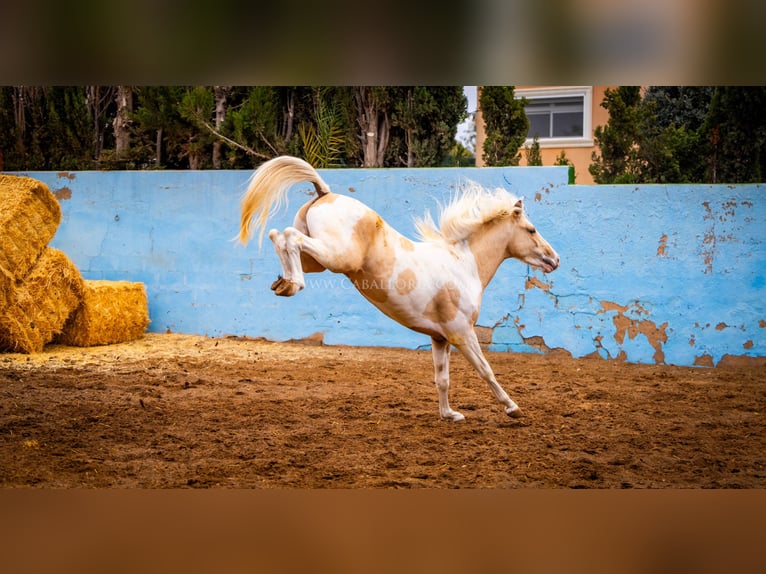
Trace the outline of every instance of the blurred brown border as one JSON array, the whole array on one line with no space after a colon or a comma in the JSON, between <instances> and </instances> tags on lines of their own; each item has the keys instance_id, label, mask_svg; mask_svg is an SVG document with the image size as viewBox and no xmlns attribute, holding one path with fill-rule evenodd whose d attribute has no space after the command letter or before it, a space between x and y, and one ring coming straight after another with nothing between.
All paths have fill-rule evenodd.
<instances>
[{"instance_id":1,"label":"blurred brown border","mask_svg":"<svg viewBox=\"0 0 766 574\"><path fill-rule=\"evenodd\" d=\"M0 490L0 554L6 573L46 572L86 574L100 572L328 572L424 572L448 570L462 572L619 572L625 574L649 572L744 573L765 571L766 559L760 548L766 527L766 491L544 491L354 491L322 490L233 491L225 490L191 491L77 491Z\"/></svg>"},{"instance_id":2,"label":"blurred brown border","mask_svg":"<svg viewBox=\"0 0 766 574\"><path fill-rule=\"evenodd\" d=\"M6 4L0 19L0 83L7 85L27 84L232 85L335 85L339 84L388 85L492 85L620 85L759 84L766 82L762 57L766 43L761 24L766 20L766 3L755 0L646 0L637 3L620 0L471 0L428 0L415 3L395 0L372 3L332 0L320 3L295 0L284 2L137 0L129 2L85 0L64 3L57 0L31 0Z\"/></svg>"}]
</instances>

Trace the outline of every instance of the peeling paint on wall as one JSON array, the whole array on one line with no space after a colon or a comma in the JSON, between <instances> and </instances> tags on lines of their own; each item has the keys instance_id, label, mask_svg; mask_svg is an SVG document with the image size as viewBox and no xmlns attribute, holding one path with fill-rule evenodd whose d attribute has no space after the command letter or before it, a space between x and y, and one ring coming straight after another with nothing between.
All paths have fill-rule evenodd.
<instances>
[{"instance_id":1,"label":"peeling paint on wall","mask_svg":"<svg viewBox=\"0 0 766 574\"><path fill-rule=\"evenodd\" d=\"M703 201L702 205L705 211L704 220L707 224L703 234L702 247L700 251L705 267L705 272L709 274L713 272L713 266L721 252L721 245L728 243L738 243L742 240L738 237L743 229L742 222L749 222L753 220L748 213L738 215L738 210L741 206L749 210L754 206L754 202L746 199L739 200L730 197L722 201Z\"/></svg>"},{"instance_id":2,"label":"peeling paint on wall","mask_svg":"<svg viewBox=\"0 0 766 574\"><path fill-rule=\"evenodd\" d=\"M657 257L666 257L667 255L666 251L667 247L668 236L664 233L659 240L659 245L657 249Z\"/></svg>"},{"instance_id":3,"label":"peeling paint on wall","mask_svg":"<svg viewBox=\"0 0 766 574\"><path fill-rule=\"evenodd\" d=\"M53 191L54 196L60 201L67 200L71 199L71 189L65 186L57 189Z\"/></svg>"},{"instance_id":4,"label":"peeling paint on wall","mask_svg":"<svg viewBox=\"0 0 766 574\"><path fill-rule=\"evenodd\" d=\"M668 339L666 331L669 322L664 323L658 327L653 321L640 318L648 316L648 312L639 302L635 302L630 305L624 306L608 301L602 301L601 306L604 313L615 312L612 318L615 328L614 339L620 346L624 343L626 334L631 339L635 339L639 334L644 336L649 344L655 351L653 356L655 364L663 364L665 360L662 346Z\"/></svg>"},{"instance_id":5,"label":"peeling paint on wall","mask_svg":"<svg viewBox=\"0 0 766 574\"><path fill-rule=\"evenodd\" d=\"M546 292L550 291L552 287L552 283L545 283L540 279L536 277L528 277L525 284L525 288L528 290L533 288L537 288L541 289Z\"/></svg>"}]
</instances>

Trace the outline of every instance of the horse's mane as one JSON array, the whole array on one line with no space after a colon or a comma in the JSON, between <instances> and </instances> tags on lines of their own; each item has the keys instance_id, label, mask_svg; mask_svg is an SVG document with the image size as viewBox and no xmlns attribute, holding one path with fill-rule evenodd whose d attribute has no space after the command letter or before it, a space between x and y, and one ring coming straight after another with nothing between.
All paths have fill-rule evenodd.
<instances>
[{"instance_id":1,"label":"horse's mane","mask_svg":"<svg viewBox=\"0 0 766 574\"><path fill-rule=\"evenodd\" d=\"M415 220L416 231L422 241L438 241L457 242L467 238L483 225L499 218L507 217L512 213L518 198L501 188L488 189L473 181L466 179L461 185L449 202L441 208L438 220L438 227L432 218L430 212L426 211L423 217Z\"/></svg>"}]
</instances>

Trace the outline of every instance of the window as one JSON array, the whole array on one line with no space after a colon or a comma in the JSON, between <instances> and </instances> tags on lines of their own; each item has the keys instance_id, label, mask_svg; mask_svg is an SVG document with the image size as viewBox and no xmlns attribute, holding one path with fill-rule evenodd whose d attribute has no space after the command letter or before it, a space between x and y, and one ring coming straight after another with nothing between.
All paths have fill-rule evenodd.
<instances>
[{"instance_id":1,"label":"window","mask_svg":"<svg viewBox=\"0 0 766 574\"><path fill-rule=\"evenodd\" d=\"M527 137L533 139L536 135L539 139L557 137L583 137L583 103L582 98L568 98L539 98L531 100L525 109L530 124L530 128Z\"/></svg>"},{"instance_id":2,"label":"window","mask_svg":"<svg viewBox=\"0 0 766 574\"><path fill-rule=\"evenodd\" d=\"M528 99L525 109L530 125L526 142L531 143L536 136L541 147L572 146L592 146L591 121L592 90L589 86L581 88L564 88L518 89L515 95Z\"/></svg>"}]
</instances>

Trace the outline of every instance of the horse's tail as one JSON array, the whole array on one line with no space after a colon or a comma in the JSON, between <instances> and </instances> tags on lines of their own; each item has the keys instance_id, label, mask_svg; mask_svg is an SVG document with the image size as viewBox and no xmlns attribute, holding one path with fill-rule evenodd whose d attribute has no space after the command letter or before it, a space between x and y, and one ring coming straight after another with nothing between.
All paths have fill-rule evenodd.
<instances>
[{"instance_id":1,"label":"horse's tail","mask_svg":"<svg viewBox=\"0 0 766 574\"><path fill-rule=\"evenodd\" d=\"M259 246L261 245L266 223L270 216L277 212L284 202L287 191L291 185L301 182L309 182L313 184L319 196L330 193L330 188L310 164L299 158L288 156L279 156L264 163L254 172L249 181L248 187L241 200L241 216L239 240L242 244L247 244L254 232L252 228L253 219L258 232Z\"/></svg>"}]
</instances>

